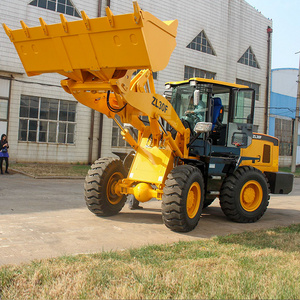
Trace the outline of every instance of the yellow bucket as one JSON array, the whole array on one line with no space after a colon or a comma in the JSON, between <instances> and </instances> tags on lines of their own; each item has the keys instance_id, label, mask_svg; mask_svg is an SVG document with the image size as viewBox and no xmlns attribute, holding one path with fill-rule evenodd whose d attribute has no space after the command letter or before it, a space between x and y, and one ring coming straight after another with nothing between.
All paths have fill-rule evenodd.
<instances>
[{"instance_id":1,"label":"yellow bucket","mask_svg":"<svg viewBox=\"0 0 300 300\"><path fill-rule=\"evenodd\" d=\"M106 17L90 19L82 12L83 20L68 22L61 14L61 23L48 25L40 18L41 26L30 28L21 20L22 29L12 30L3 24L4 29L14 44L28 76L54 72L62 74L68 77L76 77L76 70L88 71L94 74L104 72L107 80L112 79L116 70L141 69L150 69L155 72L165 68L176 45L177 21L161 21L149 13L141 10L135 1L133 14L127 14L114 16L108 7Z\"/></svg>"}]
</instances>

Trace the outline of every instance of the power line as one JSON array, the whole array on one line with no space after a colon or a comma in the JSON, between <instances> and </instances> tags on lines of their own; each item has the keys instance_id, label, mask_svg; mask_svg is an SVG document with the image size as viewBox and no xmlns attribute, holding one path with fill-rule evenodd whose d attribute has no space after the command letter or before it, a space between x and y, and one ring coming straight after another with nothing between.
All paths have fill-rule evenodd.
<instances>
[{"instance_id":1,"label":"power line","mask_svg":"<svg viewBox=\"0 0 300 300\"><path fill-rule=\"evenodd\" d=\"M12 80L18 82L28 84L35 84L44 86L53 87L57 87L62 88L61 85L48 84L39 82L33 82L17 79L16 80L13 76L12 79Z\"/></svg>"}]
</instances>

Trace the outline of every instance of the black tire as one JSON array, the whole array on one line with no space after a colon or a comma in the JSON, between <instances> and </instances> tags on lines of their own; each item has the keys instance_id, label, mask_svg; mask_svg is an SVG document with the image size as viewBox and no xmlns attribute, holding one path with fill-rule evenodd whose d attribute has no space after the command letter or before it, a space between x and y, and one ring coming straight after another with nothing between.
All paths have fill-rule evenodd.
<instances>
[{"instance_id":1,"label":"black tire","mask_svg":"<svg viewBox=\"0 0 300 300\"><path fill-rule=\"evenodd\" d=\"M264 174L259 170L249 166L239 168L231 175L224 180L219 197L222 210L227 217L233 221L241 223L250 223L255 222L263 216L269 203L269 184Z\"/></svg>"},{"instance_id":2,"label":"black tire","mask_svg":"<svg viewBox=\"0 0 300 300\"><path fill-rule=\"evenodd\" d=\"M135 156L135 152L133 151L131 151L125 158L123 162L124 167L127 172L128 173L132 164L133 160Z\"/></svg>"},{"instance_id":3,"label":"black tire","mask_svg":"<svg viewBox=\"0 0 300 300\"><path fill-rule=\"evenodd\" d=\"M162 218L165 225L173 231L180 232L187 232L193 230L198 224L202 211L204 195L204 183L202 174L198 168L188 165L183 165L175 168L170 172L166 181L162 198ZM190 196L188 201L189 194Z\"/></svg>"},{"instance_id":4,"label":"black tire","mask_svg":"<svg viewBox=\"0 0 300 300\"><path fill-rule=\"evenodd\" d=\"M116 158L100 158L92 165L85 179L84 187L84 191L86 204L89 210L95 214L99 216L109 216L117 214L123 207L126 201L126 195L122 195L120 196L115 193L113 188L115 184L118 180L126 177L126 173L125 169L121 160Z\"/></svg>"},{"instance_id":5,"label":"black tire","mask_svg":"<svg viewBox=\"0 0 300 300\"><path fill-rule=\"evenodd\" d=\"M209 206L214 202L215 198L211 199L212 198L209 198L204 200L203 209Z\"/></svg>"}]
</instances>

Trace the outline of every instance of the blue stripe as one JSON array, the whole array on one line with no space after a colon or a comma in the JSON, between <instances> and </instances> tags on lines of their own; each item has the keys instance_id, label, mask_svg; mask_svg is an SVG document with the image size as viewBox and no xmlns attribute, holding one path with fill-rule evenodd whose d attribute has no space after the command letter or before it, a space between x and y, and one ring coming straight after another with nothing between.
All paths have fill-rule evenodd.
<instances>
[{"instance_id":1,"label":"blue stripe","mask_svg":"<svg viewBox=\"0 0 300 300\"><path fill-rule=\"evenodd\" d=\"M295 118L296 102L296 97L293 97L277 93L271 92L270 103L270 114L287 117L294 118Z\"/></svg>"}]
</instances>

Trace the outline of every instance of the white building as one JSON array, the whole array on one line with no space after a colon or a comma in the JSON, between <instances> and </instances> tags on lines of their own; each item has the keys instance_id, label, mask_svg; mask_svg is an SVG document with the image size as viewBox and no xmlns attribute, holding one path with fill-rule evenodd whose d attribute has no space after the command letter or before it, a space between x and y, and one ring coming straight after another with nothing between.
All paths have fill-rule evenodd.
<instances>
[{"instance_id":1,"label":"white building","mask_svg":"<svg viewBox=\"0 0 300 300\"><path fill-rule=\"evenodd\" d=\"M112 120L104 116L102 121L100 114L81 105L61 88L59 75L49 74L33 77L27 77L13 45L1 27L0 39L0 133L7 133L10 146L10 158L15 161L64 162L83 162L92 161L101 156L111 156L113 152L125 152L129 150L124 147L124 141L119 137L119 133ZM139 4L142 9L150 12L161 20L178 19L179 23L176 48L166 69L158 73L155 82L158 93L164 93L164 82L182 80L187 77L212 77L218 80L248 84L258 91L256 100L255 122L260 132L266 131L264 120L269 117L265 110L268 67L268 37L267 28L272 26L272 22L243 0L225 0L209 1L205 0L177 1L140 0ZM19 21L23 20L28 26L40 26L39 17L41 17L49 24L60 22L60 13L64 12L68 21L78 20L83 9L90 18L105 15L105 6L109 5L115 15L133 12L131 0L92 0L88 1L78 0L0 0L1 23L5 23L11 29L21 28Z\"/></svg>"}]
</instances>

